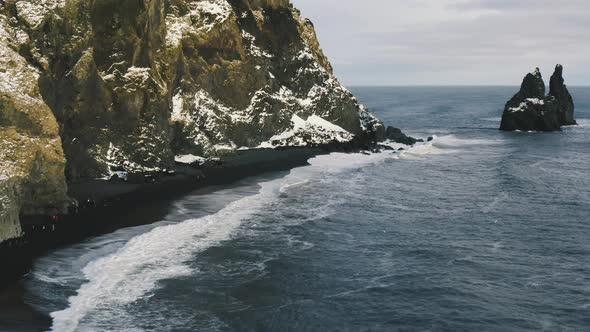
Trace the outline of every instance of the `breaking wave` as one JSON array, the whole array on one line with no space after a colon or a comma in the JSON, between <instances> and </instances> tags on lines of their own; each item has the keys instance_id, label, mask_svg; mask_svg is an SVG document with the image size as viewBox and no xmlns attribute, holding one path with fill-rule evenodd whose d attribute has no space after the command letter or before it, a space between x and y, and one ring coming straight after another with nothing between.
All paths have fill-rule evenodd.
<instances>
[{"instance_id":1,"label":"breaking wave","mask_svg":"<svg viewBox=\"0 0 590 332\"><path fill-rule=\"evenodd\" d=\"M576 120L578 124L577 126L571 126L568 128L590 128L590 119L578 119Z\"/></svg>"},{"instance_id":2,"label":"breaking wave","mask_svg":"<svg viewBox=\"0 0 590 332\"><path fill-rule=\"evenodd\" d=\"M195 273L188 263L195 255L232 238L240 228L258 213L291 190L297 190L325 176L361 168L390 159L411 159L436 154L452 153L466 147L484 144L495 144L491 141L461 139L451 135L437 137L431 142L418 144L414 147L395 152L356 154L335 153L311 158L308 166L294 169L282 178L260 183L258 193L235 200L217 212L204 216L181 221L176 223L166 222L141 228L139 234L131 230L122 230L114 234L122 232L108 250L101 249L100 243L93 245L91 258L79 259L85 266L78 266L78 273L76 277L81 285L76 294L68 299L68 308L50 313L53 320L52 331L78 331L108 330L107 322L125 320L125 307L143 299L149 298L158 287L160 281L191 275ZM35 271L37 279L53 282L50 275ZM182 203L176 203L176 214L185 215L187 209ZM330 207L321 213L314 214L323 216L334 212ZM393 143L389 145L396 150L403 146ZM74 253L83 256L81 249ZM67 278L67 273L59 282Z\"/></svg>"},{"instance_id":3,"label":"breaking wave","mask_svg":"<svg viewBox=\"0 0 590 332\"><path fill-rule=\"evenodd\" d=\"M382 161L389 157L387 153L359 154L334 153L329 155L320 156L310 159L309 166L294 169L285 177L259 184L260 189L257 194L239 199L230 203L218 212L203 217L191 219L175 224L167 224L152 229L142 234L134 236L111 254L95 259L82 268L80 279L84 280L76 295L69 297L67 309L52 312L53 323L52 330L61 332L76 331L108 330L104 322L123 319L125 307L139 300L150 297L154 290L158 289L158 283L163 280L188 276L194 273L187 262L196 254L231 238L243 224L287 191L304 186L324 174L333 174L349 169L360 168L376 162ZM177 203L178 209L186 209Z\"/></svg>"},{"instance_id":4,"label":"breaking wave","mask_svg":"<svg viewBox=\"0 0 590 332\"><path fill-rule=\"evenodd\" d=\"M435 135L433 141L422 144L419 144L412 148L401 152L397 158L403 159L419 159L431 155L438 155L458 153L468 149L484 146L499 145L505 142L501 140L483 139L472 139L460 138L454 135L445 135L440 137Z\"/></svg>"},{"instance_id":5,"label":"breaking wave","mask_svg":"<svg viewBox=\"0 0 590 332\"><path fill-rule=\"evenodd\" d=\"M69 299L70 306L64 310L52 313L53 323L52 331L75 331L83 324L86 317L92 314L94 320L105 321L115 316L120 308L150 294L160 280L192 274L191 269L184 263L194 254L229 238L239 225L267 202L279 186L279 181L262 182L260 193L254 196L247 197L232 203L217 213L197 219L188 220L178 224L160 227L131 239L126 245L114 254L99 259L88 264L82 271L88 282L78 290L78 294Z\"/></svg>"}]
</instances>

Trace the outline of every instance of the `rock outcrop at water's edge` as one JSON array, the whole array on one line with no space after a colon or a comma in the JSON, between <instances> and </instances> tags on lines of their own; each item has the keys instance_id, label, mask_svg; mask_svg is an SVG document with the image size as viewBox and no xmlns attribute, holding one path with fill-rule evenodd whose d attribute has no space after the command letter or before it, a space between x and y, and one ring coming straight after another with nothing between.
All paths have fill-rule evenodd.
<instances>
[{"instance_id":1,"label":"rock outcrop at water's edge","mask_svg":"<svg viewBox=\"0 0 590 332\"><path fill-rule=\"evenodd\" d=\"M419 142L423 142L425 141L421 139L417 139L410 136L408 136L401 131L401 129L389 126L387 126L385 134L385 138L397 143L399 143L407 145L413 145Z\"/></svg>"},{"instance_id":2,"label":"rock outcrop at water's edge","mask_svg":"<svg viewBox=\"0 0 590 332\"><path fill-rule=\"evenodd\" d=\"M527 74L523 81L519 92L506 104L502 118L500 130L509 131L559 131L563 125L571 125L576 123L574 119L574 107L573 100L566 87L562 76L563 67L557 64L555 72L551 78L549 95L545 97L545 84L538 67L533 73Z\"/></svg>"},{"instance_id":3,"label":"rock outcrop at water's edge","mask_svg":"<svg viewBox=\"0 0 590 332\"><path fill-rule=\"evenodd\" d=\"M244 149L365 142L384 139L385 129L336 79L329 63L319 46L312 23L301 16L288 0L169 0L105 1L22 0L0 2L0 217L0 240L20 235L18 216L62 214L70 203L65 182L88 178L109 177L117 172L151 174L167 173L175 168L175 161L219 157Z\"/></svg>"}]
</instances>

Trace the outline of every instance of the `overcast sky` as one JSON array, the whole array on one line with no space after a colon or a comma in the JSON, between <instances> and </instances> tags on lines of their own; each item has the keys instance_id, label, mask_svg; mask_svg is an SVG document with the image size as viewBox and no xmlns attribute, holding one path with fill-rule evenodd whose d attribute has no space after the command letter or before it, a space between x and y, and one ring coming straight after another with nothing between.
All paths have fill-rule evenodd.
<instances>
[{"instance_id":1,"label":"overcast sky","mask_svg":"<svg viewBox=\"0 0 590 332\"><path fill-rule=\"evenodd\" d=\"M590 85L590 0L585 0L291 0L303 15L314 22L322 47L331 61L340 80L346 85L518 85L526 73L538 65L547 79L551 74L556 63L562 63L565 67L566 83L570 85Z\"/></svg>"}]
</instances>

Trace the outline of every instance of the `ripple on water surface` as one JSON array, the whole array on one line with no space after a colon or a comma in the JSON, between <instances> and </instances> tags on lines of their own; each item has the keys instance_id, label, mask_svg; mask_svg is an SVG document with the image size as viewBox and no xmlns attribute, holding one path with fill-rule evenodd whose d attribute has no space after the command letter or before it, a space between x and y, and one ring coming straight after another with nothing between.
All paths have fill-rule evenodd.
<instances>
[{"instance_id":1,"label":"ripple on water surface","mask_svg":"<svg viewBox=\"0 0 590 332\"><path fill-rule=\"evenodd\" d=\"M578 89L577 105L581 124L553 134L507 133L487 129L501 113L501 106L514 92L508 88L395 90L378 88L354 92L380 116L421 135L437 135L434 141L409 150L368 155L334 155L318 157L307 166L270 180L255 181L238 188L184 198L163 223L125 230L51 254L37 262L30 291L30 299L53 314L55 331L129 330L150 331L237 330L275 331L322 330L333 331L450 330L518 331L525 330L585 330L590 324L590 231L587 218L590 214L590 129L590 92ZM414 113L401 114L389 105L408 106ZM436 123L419 115L435 116L439 112Z\"/></svg>"}]
</instances>

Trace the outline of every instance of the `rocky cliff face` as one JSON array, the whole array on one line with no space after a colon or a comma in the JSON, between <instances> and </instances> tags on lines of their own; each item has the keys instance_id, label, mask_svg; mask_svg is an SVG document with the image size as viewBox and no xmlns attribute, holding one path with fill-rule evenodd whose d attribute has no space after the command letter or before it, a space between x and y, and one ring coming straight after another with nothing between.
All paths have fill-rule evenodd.
<instances>
[{"instance_id":1,"label":"rocky cliff face","mask_svg":"<svg viewBox=\"0 0 590 332\"><path fill-rule=\"evenodd\" d=\"M560 130L562 125L570 125L575 124L573 100L566 87L562 76L563 68L561 65L557 65L556 69L551 78L549 95L545 97L545 84L538 68L532 73L527 74L523 81L519 92L506 104L502 119L500 130L511 131L519 130L524 131L556 131Z\"/></svg>"},{"instance_id":2,"label":"rocky cliff face","mask_svg":"<svg viewBox=\"0 0 590 332\"><path fill-rule=\"evenodd\" d=\"M156 172L173 169L175 158L182 160L188 155L208 157L229 153L240 148L266 147L344 142L360 137L369 139L383 137L383 127L334 77L330 64L320 49L312 23L306 19L286 0L30 0L10 1L0 2L0 167L0 239L18 234L18 213L28 214L62 212L66 204L66 181L84 177L101 177L116 171Z\"/></svg>"},{"instance_id":3,"label":"rocky cliff face","mask_svg":"<svg viewBox=\"0 0 590 332\"><path fill-rule=\"evenodd\" d=\"M0 240L20 235L19 214L51 214L63 211L67 205L66 186L64 175L65 161L59 134L59 127L51 110L43 100L37 83L40 77L40 71L28 63L27 59L17 52L16 37L9 25L9 19L5 16L0 16Z\"/></svg>"}]
</instances>

